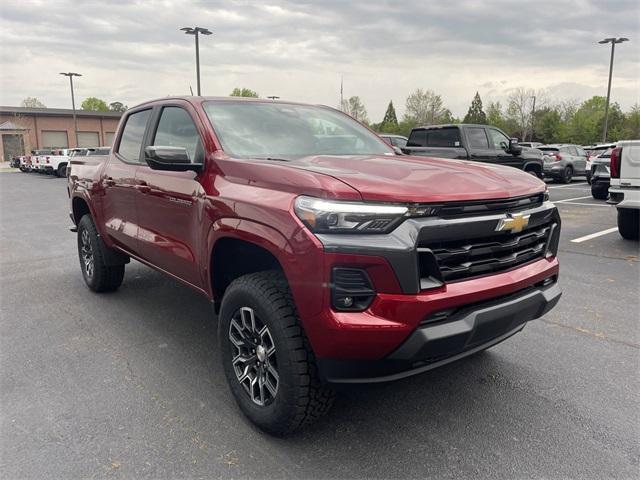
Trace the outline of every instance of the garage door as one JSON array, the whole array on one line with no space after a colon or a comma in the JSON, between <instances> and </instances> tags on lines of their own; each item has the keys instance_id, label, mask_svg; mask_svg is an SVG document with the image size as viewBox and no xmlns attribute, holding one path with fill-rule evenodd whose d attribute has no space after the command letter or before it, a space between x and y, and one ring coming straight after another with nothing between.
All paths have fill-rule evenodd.
<instances>
[{"instance_id":1,"label":"garage door","mask_svg":"<svg viewBox=\"0 0 640 480\"><path fill-rule=\"evenodd\" d=\"M42 148L68 148L68 137L66 131L42 131Z\"/></svg>"},{"instance_id":2,"label":"garage door","mask_svg":"<svg viewBox=\"0 0 640 480\"><path fill-rule=\"evenodd\" d=\"M99 136L98 132L78 132L78 147L96 147L100 146Z\"/></svg>"},{"instance_id":3,"label":"garage door","mask_svg":"<svg viewBox=\"0 0 640 480\"><path fill-rule=\"evenodd\" d=\"M114 132L105 132L105 146L113 146Z\"/></svg>"}]
</instances>

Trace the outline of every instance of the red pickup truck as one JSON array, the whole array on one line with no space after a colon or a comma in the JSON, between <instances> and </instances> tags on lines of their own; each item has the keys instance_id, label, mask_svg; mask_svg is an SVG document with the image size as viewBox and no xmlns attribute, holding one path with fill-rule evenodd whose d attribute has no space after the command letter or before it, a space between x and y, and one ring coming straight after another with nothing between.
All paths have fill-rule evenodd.
<instances>
[{"instance_id":1,"label":"red pickup truck","mask_svg":"<svg viewBox=\"0 0 640 480\"><path fill-rule=\"evenodd\" d=\"M218 316L219 351L230 388L242 411L262 430L284 435L320 416L330 407L335 383L389 381L426 371L491 347L523 329L526 323L546 313L560 300L557 253L561 221L543 182L514 168L462 161L397 155L392 147L351 117L329 107L254 99L187 97L163 99L142 104L124 114L109 156L73 159L69 174L70 215L74 224L82 273L89 288L97 292L114 291L122 284L126 263L133 258L190 286L210 299Z\"/></svg>"}]
</instances>

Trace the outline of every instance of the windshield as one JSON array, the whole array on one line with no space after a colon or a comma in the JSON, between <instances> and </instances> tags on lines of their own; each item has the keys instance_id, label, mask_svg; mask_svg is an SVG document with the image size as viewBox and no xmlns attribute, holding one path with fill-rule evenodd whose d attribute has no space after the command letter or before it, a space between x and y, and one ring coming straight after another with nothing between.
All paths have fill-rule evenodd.
<instances>
[{"instance_id":1,"label":"windshield","mask_svg":"<svg viewBox=\"0 0 640 480\"><path fill-rule=\"evenodd\" d=\"M394 151L388 145L367 129L350 117L332 109L317 106L254 102L221 101L219 102L205 102L204 107L225 152L231 156L242 158L269 158L292 159L313 155L393 155Z\"/></svg>"}]
</instances>

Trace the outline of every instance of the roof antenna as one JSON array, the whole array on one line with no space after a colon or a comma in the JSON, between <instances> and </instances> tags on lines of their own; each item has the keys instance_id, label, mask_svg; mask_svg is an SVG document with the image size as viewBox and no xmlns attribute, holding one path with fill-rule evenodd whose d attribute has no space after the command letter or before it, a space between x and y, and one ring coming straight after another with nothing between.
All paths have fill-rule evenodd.
<instances>
[{"instance_id":1,"label":"roof antenna","mask_svg":"<svg viewBox=\"0 0 640 480\"><path fill-rule=\"evenodd\" d=\"M189 86L190 90L192 96L194 96L193 90L191 86Z\"/></svg>"}]
</instances>

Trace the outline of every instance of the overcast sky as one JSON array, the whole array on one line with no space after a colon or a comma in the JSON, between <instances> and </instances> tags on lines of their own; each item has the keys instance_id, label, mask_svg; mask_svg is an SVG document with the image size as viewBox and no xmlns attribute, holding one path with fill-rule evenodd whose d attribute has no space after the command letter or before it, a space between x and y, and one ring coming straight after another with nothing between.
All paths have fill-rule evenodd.
<instances>
[{"instance_id":1,"label":"overcast sky","mask_svg":"<svg viewBox=\"0 0 640 480\"><path fill-rule=\"evenodd\" d=\"M57 72L74 71L84 74L76 83L76 99L92 96L132 105L154 97L189 94L189 85L196 91L194 39L179 32L180 27L197 25L210 28L215 34L201 39L202 90L204 95L228 95L235 86L252 88L262 96L277 95L285 99L338 106L341 75L344 79L344 96L360 95L372 121L380 121L390 99L402 114L406 96L417 88L431 89L441 94L454 115L464 116L476 89L486 104L490 100L504 100L510 90L520 86L548 90L550 99L583 99L606 93L610 48L596 42L608 36L630 37L630 42L617 46L612 97L626 110L640 99L640 11L638 0L590 1L586 0L488 1L365 0L271 1L128 1L2 0L0 25L2 86L0 105L18 105L26 96L35 96L49 107L70 107L68 80Z\"/></svg>"}]
</instances>

